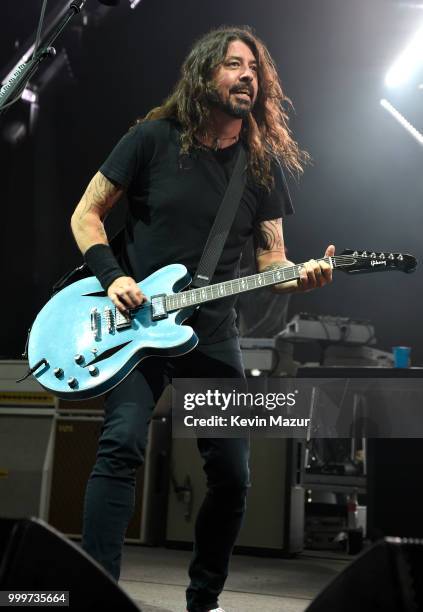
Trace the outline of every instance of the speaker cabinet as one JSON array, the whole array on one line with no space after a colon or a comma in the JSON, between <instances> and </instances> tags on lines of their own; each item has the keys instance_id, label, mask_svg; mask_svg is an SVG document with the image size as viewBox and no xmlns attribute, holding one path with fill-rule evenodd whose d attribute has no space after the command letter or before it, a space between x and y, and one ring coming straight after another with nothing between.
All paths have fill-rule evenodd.
<instances>
[{"instance_id":1,"label":"speaker cabinet","mask_svg":"<svg viewBox=\"0 0 423 612\"><path fill-rule=\"evenodd\" d=\"M300 552L303 548L304 532L304 488L297 483L297 460L301 445L297 440L252 438L251 443L250 466L252 485L248 492L246 513L237 542L237 547L276 554L292 554ZM194 525L196 516L206 491L205 475L202 469L202 460L197 448L195 439L172 439L171 477L167 522L167 539L169 546L181 545L193 542Z\"/></svg>"},{"instance_id":2,"label":"speaker cabinet","mask_svg":"<svg viewBox=\"0 0 423 612\"><path fill-rule=\"evenodd\" d=\"M95 461L98 441L103 423L102 416L62 415L57 417L49 518L49 523L62 532L70 536L79 537L82 532L82 515L86 484ZM164 540L168 479L168 464L169 428L167 419L152 419L150 424L149 439L145 463L138 471L136 485L135 511L127 530L126 541L148 544L159 544Z\"/></svg>"},{"instance_id":3,"label":"speaker cabinet","mask_svg":"<svg viewBox=\"0 0 423 612\"><path fill-rule=\"evenodd\" d=\"M7 360L0 362L0 517L19 518L30 516L38 517L49 522L60 531L71 536L80 537L82 529L82 512L86 484L96 458L97 444L103 422L104 397L80 401L70 401L58 400L44 390L32 376L17 385L16 380L24 378L28 370L28 361ZM157 403L150 425L145 464L138 470L135 511L127 532L127 540L154 545L164 543L166 532L166 512L169 476L168 470L171 434L170 417L171 393L168 385Z\"/></svg>"},{"instance_id":4,"label":"speaker cabinet","mask_svg":"<svg viewBox=\"0 0 423 612\"><path fill-rule=\"evenodd\" d=\"M0 517L20 518L31 515L47 519L51 475L52 455L54 436L54 416L53 411L48 409L44 411L38 408L27 410L20 408L12 409L0 408Z\"/></svg>"},{"instance_id":5,"label":"speaker cabinet","mask_svg":"<svg viewBox=\"0 0 423 612\"><path fill-rule=\"evenodd\" d=\"M51 476L52 456L54 441L54 430L55 398L41 387L33 377L28 378L17 384L17 380L24 377L29 369L27 361L9 360L0 360L0 516L19 518L31 515L47 519Z\"/></svg>"}]
</instances>

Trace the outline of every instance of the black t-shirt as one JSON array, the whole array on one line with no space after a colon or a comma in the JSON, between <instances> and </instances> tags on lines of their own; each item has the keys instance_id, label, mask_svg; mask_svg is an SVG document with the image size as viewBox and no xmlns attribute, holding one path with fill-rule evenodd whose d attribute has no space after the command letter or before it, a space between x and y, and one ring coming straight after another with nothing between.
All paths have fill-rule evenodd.
<instances>
[{"instance_id":1,"label":"black t-shirt","mask_svg":"<svg viewBox=\"0 0 423 612\"><path fill-rule=\"evenodd\" d=\"M135 126L121 139L100 169L103 175L126 188L129 205L122 251L117 256L124 271L138 282L158 269L170 263L182 263L194 275L212 225L225 192L236 159L239 143L221 150L215 151L201 147L194 149L188 158L180 155L180 132L178 124L170 120L162 119L142 123ZM293 211L285 179L279 164L274 165L275 188L269 193L253 184L249 179L212 281L214 283L232 279L238 275L240 253L254 226L262 221L281 217ZM237 334L234 305L237 296L230 296L215 301L202 304L199 312L190 320L202 344L214 343Z\"/></svg>"}]
</instances>

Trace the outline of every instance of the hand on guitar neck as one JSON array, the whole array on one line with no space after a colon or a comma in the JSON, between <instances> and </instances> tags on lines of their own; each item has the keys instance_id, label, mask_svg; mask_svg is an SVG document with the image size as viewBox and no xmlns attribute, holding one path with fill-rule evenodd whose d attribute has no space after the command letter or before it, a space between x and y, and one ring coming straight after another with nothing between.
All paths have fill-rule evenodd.
<instances>
[{"instance_id":1,"label":"hand on guitar neck","mask_svg":"<svg viewBox=\"0 0 423 612\"><path fill-rule=\"evenodd\" d=\"M273 290L284 293L291 292L307 292L319 287L322 287L332 282L332 269L331 265L322 259L320 260L311 259L304 263L300 269L300 279L275 285L273 286ZM296 265L293 262L286 260L283 262L276 262L265 269L269 270L276 268ZM324 256L325 258L334 256L335 252L335 245L329 245L326 250Z\"/></svg>"}]
</instances>

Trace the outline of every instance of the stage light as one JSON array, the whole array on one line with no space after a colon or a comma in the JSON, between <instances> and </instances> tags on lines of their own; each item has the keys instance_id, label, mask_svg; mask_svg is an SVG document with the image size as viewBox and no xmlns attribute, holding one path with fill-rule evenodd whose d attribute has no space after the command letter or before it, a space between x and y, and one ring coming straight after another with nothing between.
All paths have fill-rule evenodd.
<instances>
[{"instance_id":1,"label":"stage light","mask_svg":"<svg viewBox=\"0 0 423 612\"><path fill-rule=\"evenodd\" d=\"M423 145L423 135L386 99L381 99L380 103L382 107L386 109L407 131L420 145Z\"/></svg>"},{"instance_id":2,"label":"stage light","mask_svg":"<svg viewBox=\"0 0 423 612\"><path fill-rule=\"evenodd\" d=\"M385 84L389 87L395 88L408 82L416 71L423 63L423 25L416 33L408 45L391 67L388 72L385 79Z\"/></svg>"},{"instance_id":3,"label":"stage light","mask_svg":"<svg viewBox=\"0 0 423 612\"><path fill-rule=\"evenodd\" d=\"M256 377L262 376L261 375L262 373L260 369L254 368L250 371L251 376Z\"/></svg>"}]
</instances>

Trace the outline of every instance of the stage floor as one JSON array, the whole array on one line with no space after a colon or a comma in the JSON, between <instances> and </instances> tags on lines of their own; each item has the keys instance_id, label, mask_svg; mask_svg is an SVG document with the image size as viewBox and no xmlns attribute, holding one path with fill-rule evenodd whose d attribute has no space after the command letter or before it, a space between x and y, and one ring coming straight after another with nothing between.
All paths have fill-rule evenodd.
<instances>
[{"instance_id":1,"label":"stage floor","mask_svg":"<svg viewBox=\"0 0 423 612\"><path fill-rule=\"evenodd\" d=\"M307 551L293 559L272 559L240 555L233 555L230 574L223 594L219 603L228 612L303 612L311 600L341 571L352 561L353 557L324 552ZM143 612L185 612L185 590L187 582L187 569L191 553L187 551L174 550L125 545L120 585L141 608Z\"/></svg>"}]
</instances>

